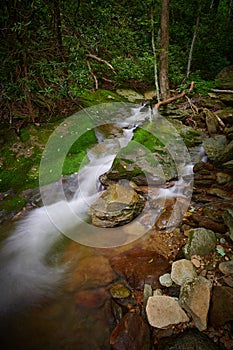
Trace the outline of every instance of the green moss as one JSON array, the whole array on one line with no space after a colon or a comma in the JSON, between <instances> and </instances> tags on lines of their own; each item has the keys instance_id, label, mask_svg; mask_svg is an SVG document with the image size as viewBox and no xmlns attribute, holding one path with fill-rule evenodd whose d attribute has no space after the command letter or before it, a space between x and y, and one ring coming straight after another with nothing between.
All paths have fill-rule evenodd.
<instances>
[{"instance_id":1,"label":"green moss","mask_svg":"<svg viewBox=\"0 0 233 350\"><path fill-rule=\"evenodd\" d=\"M110 91L102 89L98 89L97 91L93 92L89 90L85 90L81 93L79 95L80 99L81 97L83 107L85 108L90 107L94 105L102 103L115 102L120 102L124 100L125 99L120 98L119 95L116 94Z\"/></svg>"},{"instance_id":2,"label":"green moss","mask_svg":"<svg viewBox=\"0 0 233 350\"><path fill-rule=\"evenodd\" d=\"M24 198L20 197L16 197L8 199L7 198L7 197L1 201L0 204L0 210L5 210L7 212L18 211L23 208L26 204L26 200Z\"/></svg>"},{"instance_id":3,"label":"green moss","mask_svg":"<svg viewBox=\"0 0 233 350\"><path fill-rule=\"evenodd\" d=\"M157 137L145 129L139 128L135 131L134 135L133 140L141 144L145 147L148 148L149 151L154 152L156 147L161 146L159 147L163 147L164 145Z\"/></svg>"}]
</instances>

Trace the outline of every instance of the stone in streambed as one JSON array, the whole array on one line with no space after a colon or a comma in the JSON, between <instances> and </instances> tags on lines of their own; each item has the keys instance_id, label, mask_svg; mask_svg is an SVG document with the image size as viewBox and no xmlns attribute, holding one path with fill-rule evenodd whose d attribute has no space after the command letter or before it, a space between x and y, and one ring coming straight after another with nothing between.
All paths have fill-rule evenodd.
<instances>
[{"instance_id":1,"label":"stone in streambed","mask_svg":"<svg viewBox=\"0 0 233 350\"><path fill-rule=\"evenodd\" d=\"M190 229L189 232L188 242L187 243L184 247L184 254L187 259L189 259L194 255L199 255L203 256L207 255L215 250L216 243L217 241L215 233L211 230L206 229L202 227L200 228Z\"/></svg>"},{"instance_id":2,"label":"stone in streambed","mask_svg":"<svg viewBox=\"0 0 233 350\"><path fill-rule=\"evenodd\" d=\"M149 327L142 317L136 313L130 312L125 315L122 319L120 323L116 326L111 335L110 340L111 350L121 350L125 349L136 350L140 349L141 350L151 350L150 337L150 332Z\"/></svg>"},{"instance_id":3,"label":"stone in streambed","mask_svg":"<svg viewBox=\"0 0 233 350\"><path fill-rule=\"evenodd\" d=\"M196 327L201 331L205 330L207 327L207 317L209 309L210 299L210 295L212 287L211 282L203 277L199 276L191 281L186 282L182 285L179 300L180 305L191 315L194 321Z\"/></svg>"},{"instance_id":4,"label":"stone in streambed","mask_svg":"<svg viewBox=\"0 0 233 350\"><path fill-rule=\"evenodd\" d=\"M178 301L171 297L164 295L157 295L149 297L146 308L146 312L149 324L154 327L159 328L163 328L173 324L177 324L183 322L188 322L189 318L179 305Z\"/></svg>"},{"instance_id":5,"label":"stone in streambed","mask_svg":"<svg viewBox=\"0 0 233 350\"><path fill-rule=\"evenodd\" d=\"M171 278L176 284L181 286L183 284L188 281L191 281L198 276L193 265L191 261L190 260L182 259L174 262L173 261L171 273Z\"/></svg>"},{"instance_id":6,"label":"stone in streambed","mask_svg":"<svg viewBox=\"0 0 233 350\"><path fill-rule=\"evenodd\" d=\"M138 248L136 249L132 249L130 250L115 256L110 260L110 264L116 273L124 277L131 288L136 289L143 289L145 283L151 285L153 289L160 287L159 276L169 271L170 267L169 261L167 259L153 251Z\"/></svg>"},{"instance_id":7,"label":"stone in streambed","mask_svg":"<svg viewBox=\"0 0 233 350\"><path fill-rule=\"evenodd\" d=\"M224 286L214 286L212 295L210 312L209 313L210 324L215 327L223 326L226 322L231 321L233 320L233 288L228 287Z\"/></svg>"},{"instance_id":8,"label":"stone in streambed","mask_svg":"<svg viewBox=\"0 0 233 350\"><path fill-rule=\"evenodd\" d=\"M143 209L145 204L145 200L143 196L135 191L128 183L124 184L113 184L109 185L107 189L103 191L99 198L92 204L89 210L89 214L93 225L101 227L113 227L126 224L133 220L137 216L138 216Z\"/></svg>"},{"instance_id":9,"label":"stone in streambed","mask_svg":"<svg viewBox=\"0 0 233 350\"><path fill-rule=\"evenodd\" d=\"M110 293L113 298L122 299L127 298L129 297L131 293L130 291L124 284L120 283L116 283L110 287Z\"/></svg>"}]
</instances>

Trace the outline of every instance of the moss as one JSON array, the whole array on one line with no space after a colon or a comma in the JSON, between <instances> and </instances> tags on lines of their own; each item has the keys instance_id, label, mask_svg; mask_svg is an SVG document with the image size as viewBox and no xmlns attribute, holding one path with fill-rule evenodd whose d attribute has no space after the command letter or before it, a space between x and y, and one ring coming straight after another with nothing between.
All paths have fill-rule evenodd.
<instances>
[{"instance_id":1,"label":"moss","mask_svg":"<svg viewBox=\"0 0 233 350\"><path fill-rule=\"evenodd\" d=\"M16 197L8 199L7 198L9 197L7 197L1 201L0 204L0 210L5 210L7 212L18 211L23 208L26 204L26 200L24 198L20 197Z\"/></svg>"},{"instance_id":2,"label":"moss","mask_svg":"<svg viewBox=\"0 0 233 350\"><path fill-rule=\"evenodd\" d=\"M90 107L94 105L102 103L115 102L120 102L124 100L125 99L120 98L119 95L116 94L110 91L102 89L98 89L97 91L93 92L89 90L85 90L78 96L81 98L83 107L85 108Z\"/></svg>"},{"instance_id":3,"label":"moss","mask_svg":"<svg viewBox=\"0 0 233 350\"><path fill-rule=\"evenodd\" d=\"M148 148L149 151L154 152L156 147L161 146L159 147L163 147L164 145L158 138L148 131L145 129L139 128L135 131L134 135L133 140L141 144L145 147Z\"/></svg>"}]
</instances>

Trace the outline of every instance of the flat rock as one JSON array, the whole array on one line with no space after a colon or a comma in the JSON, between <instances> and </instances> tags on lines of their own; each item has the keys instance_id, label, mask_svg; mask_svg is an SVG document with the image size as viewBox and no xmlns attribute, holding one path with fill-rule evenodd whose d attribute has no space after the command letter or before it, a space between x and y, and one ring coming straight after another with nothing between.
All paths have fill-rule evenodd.
<instances>
[{"instance_id":1,"label":"flat rock","mask_svg":"<svg viewBox=\"0 0 233 350\"><path fill-rule=\"evenodd\" d=\"M205 330L207 327L207 317L209 309L210 300L210 296L212 285L210 281L203 277L199 276L199 277L191 281L186 282L182 285L179 300L180 305L189 313L190 313L194 321L196 327L201 331Z\"/></svg>"},{"instance_id":2,"label":"flat rock","mask_svg":"<svg viewBox=\"0 0 233 350\"><path fill-rule=\"evenodd\" d=\"M171 273L171 278L176 284L181 286L183 284L188 281L191 281L198 276L193 265L191 261L190 260L182 259L174 262L173 261Z\"/></svg>"},{"instance_id":3,"label":"flat rock","mask_svg":"<svg viewBox=\"0 0 233 350\"><path fill-rule=\"evenodd\" d=\"M219 269L222 273L226 275L231 274L233 274L233 260L231 260L229 261L221 262L219 265Z\"/></svg>"},{"instance_id":4,"label":"flat rock","mask_svg":"<svg viewBox=\"0 0 233 350\"><path fill-rule=\"evenodd\" d=\"M159 281L159 276L169 271L170 265L167 259L153 251L136 248L138 249L133 249L120 254L114 257L110 260L110 264L116 273L124 277L130 286L135 289L143 289L145 283L150 284L153 289L161 287Z\"/></svg>"},{"instance_id":5,"label":"flat rock","mask_svg":"<svg viewBox=\"0 0 233 350\"><path fill-rule=\"evenodd\" d=\"M156 295L148 298L148 300L146 308L146 312L148 320L151 326L158 328L163 328L170 325L189 321L189 318L179 305L178 301L171 297L164 295Z\"/></svg>"}]
</instances>

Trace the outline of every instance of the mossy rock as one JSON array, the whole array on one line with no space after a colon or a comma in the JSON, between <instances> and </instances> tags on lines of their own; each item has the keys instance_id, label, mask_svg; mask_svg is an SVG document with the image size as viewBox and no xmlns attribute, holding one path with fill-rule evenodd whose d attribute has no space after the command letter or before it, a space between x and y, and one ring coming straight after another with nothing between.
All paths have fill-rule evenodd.
<instances>
[{"instance_id":1,"label":"mossy rock","mask_svg":"<svg viewBox=\"0 0 233 350\"><path fill-rule=\"evenodd\" d=\"M215 233L211 230L210 230L203 228L194 228L196 229L191 229L189 230L189 234L188 241L184 247L184 254L186 259L190 259L192 255L197 255L204 256L209 254L215 250L217 239Z\"/></svg>"}]
</instances>

